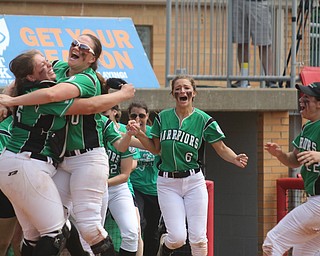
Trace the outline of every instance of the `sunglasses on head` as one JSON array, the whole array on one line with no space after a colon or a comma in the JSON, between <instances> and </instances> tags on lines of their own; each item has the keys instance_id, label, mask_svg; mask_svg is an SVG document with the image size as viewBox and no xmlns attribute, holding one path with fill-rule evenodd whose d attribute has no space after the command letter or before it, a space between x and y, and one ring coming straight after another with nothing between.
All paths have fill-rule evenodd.
<instances>
[{"instance_id":1,"label":"sunglasses on head","mask_svg":"<svg viewBox=\"0 0 320 256\"><path fill-rule=\"evenodd\" d=\"M132 119L136 119L138 117L141 119L145 118L146 116L147 115L142 113L138 114L133 113L128 116Z\"/></svg>"},{"instance_id":2,"label":"sunglasses on head","mask_svg":"<svg viewBox=\"0 0 320 256\"><path fill-rule=\"evenodd\" d=\"M82 43L81 43L77 40L74 39L71 44L72 47L77 47L75 46L79 47L80 50L85 52L89 52L93 54L95 57L95 54L93 50L89 45Z\"/></svg>"}]
</instances>

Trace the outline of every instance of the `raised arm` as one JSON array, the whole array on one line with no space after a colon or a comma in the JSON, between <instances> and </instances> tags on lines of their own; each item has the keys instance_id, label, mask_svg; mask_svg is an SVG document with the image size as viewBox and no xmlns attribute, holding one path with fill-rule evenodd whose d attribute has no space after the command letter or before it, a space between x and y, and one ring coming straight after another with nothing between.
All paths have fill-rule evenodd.
<instances>
[{"instance_id":1,"label":"raised arm","mask_svg":"<svg viewBox=\"0 0 320 256\"><path fill-rule=\"evenodd\" d=\"M136 136L136 138L138 138L144 148L150 152L155 155L160 154L161 149L160 140L161 139L153 137L152 139L147 136L144 132L140 130L140 131L135 134Z\"/></svg>"},{"instance_id":2,"label":"raised arm","mask_svg":"<svg viewBox=\"0 0 320 256\"><path fill-rule=\"evenodd\" d=\"M237 166L242 168L246 167L248 159L249 158L245 155L247 154L239 154L237 155L232 149L225 145L223 141L219 141L211 144L212 146L220 157L226 161L227 161Z\"/></svg>"},{"instance_id":3,"label":"raised arm","mask_svg":"<svg viewBox=\"0 0 320 256\"><path fill-rule=\"evenodd\" d=\"M133 98L135 93L135 90L132 84L126 84L121 87L121 90L109 94L105 94L89 98L77 98L72 105L68 110L66 114L69 115L75 115L79 114L86 115L103 112L122 102L129 100Z\"/></svg>"},{"instance_id":4,"label":"raised arm","mask_svg":"<svg viewBox=\"0 0 320 256\"><path fill-rule=\"evenodd\" d=\"M33 105L44 104L53 102L57 102L69 99L78 97L80 95L80 91L76 86L69 83L60 83L52 87L40 89L30 93L15 97L6 97L0 94L0 104L2 104L9 107L21 105Z\"/></svg>"}]
</instances>

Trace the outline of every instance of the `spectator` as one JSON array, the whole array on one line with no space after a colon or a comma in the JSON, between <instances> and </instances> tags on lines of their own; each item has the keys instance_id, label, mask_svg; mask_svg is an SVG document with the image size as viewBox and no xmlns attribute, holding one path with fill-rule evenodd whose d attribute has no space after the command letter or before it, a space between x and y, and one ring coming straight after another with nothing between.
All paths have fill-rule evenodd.
<instances>
[{"instance_id":1,"label":"spectator","mask_svg":"<svg viewBox=\"0 0 320 256\"><path fill-rule=\"evenodd\" d=\"M252 37L252 43L254 46L258 46L259 54L264 72L268 76L273 74L273 65L272 42L272 38L271 34L272 30L271 23L272 25L272 19L269 5L267 0L232 0L232 18L233 16L232 25L232 39L234 43L237 43L237 56L240 69L241 69L241 63L249 63L249 54L250 50L249 47L250 37ZM273 88L278 88L276 81L266 81L266 87ZM242 81L238 81L232 84L232 87L240 87Z\"/></svg>"}]
</instances>

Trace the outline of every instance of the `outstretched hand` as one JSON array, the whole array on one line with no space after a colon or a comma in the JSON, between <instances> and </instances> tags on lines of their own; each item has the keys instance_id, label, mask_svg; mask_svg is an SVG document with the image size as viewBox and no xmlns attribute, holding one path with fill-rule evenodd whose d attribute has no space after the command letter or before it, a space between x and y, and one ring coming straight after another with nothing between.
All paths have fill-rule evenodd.
<instances>
[{"instance_id":1,"label":"outstretched hand","mask_svg":"<svg viewBox=\"0 0 320 256\"><path fill-rule=\"evenodd\" d=\"M240 155L239 153L236 157L236 161L235 163L238 167L245 168L247 166L248 160L248 156L246 154L242 153Z\"/></svg>"},{"instance_id":2,"label":"outstretched hand","mask_svg":"<svg viewBox=\"0 0 320 256\"><path fill-rule=\"evenodd\" d=\"M272 155L276 157L280 155L281 153L282 155L282 150L280 146L277 143L269 142L265 144L264 149L267 151Z\"/></svg>"}]
</instances>

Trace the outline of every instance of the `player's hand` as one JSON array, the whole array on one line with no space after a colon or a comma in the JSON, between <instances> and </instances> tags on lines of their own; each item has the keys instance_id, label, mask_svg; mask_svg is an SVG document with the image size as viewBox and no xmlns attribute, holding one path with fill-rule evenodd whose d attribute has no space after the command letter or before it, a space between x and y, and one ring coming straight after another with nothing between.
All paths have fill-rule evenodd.
<instances>
[{"instance_id":1,"label":"player's hand","mask_svg":"<svg viewBox=\"0 0 320 256\"><path fill-rule=\"evenodd\" d=\"M7 117L9 112L7 107L3 105L0 104L0 121L1 121Z\"/></svg>"},{"instance_id":2,"label":"player's hand","mask_svg":"<svg viewBox=\"0 0 320 256\"><path fill-rule=\"evenodd\" d=\"M240 155L239 153L236 157L236 163L235 163L238 167L245 168L247 166L248 160L248 156L246 154L242 153Z\"/></svg>"},{"instance_id":3,"label":"player's hand","mask_svg":"<svg viewBox=\"0 0 320 256\"><path fill-rule=\"evenodd\" d=\"M305 165L307 167L313 164L320 162L320 152L316 151L305 151L297 154L297 158L298 162L302 165Z\"/></svg>"},{"instance_id":4,"label":"player's hand","mask_svg":"<svg viewBox=\"0 0 320 256\"><path fill-rule=\"evenodd\" d=\"M264 149L270 153L272 155L276 157L281 155L283 153L281 147L276 143L269 142L265 144Z\"/></svg>"},{"instance_id":5,"label":"player's hand","mask_svg":"<svg viewBox=\"0 0 320 256\"><path fill-rule=\"evenodd\" d=\"M135 95L136 90L135 90L133 85L131 84L126 84L122 85L122 86L120 91L125 94L128 99L130 99L134 97Z\"/></svg>"},{"instance_id":6,"label":"player's hand","mask_svg":"<svg viewBox=\"0 0 320 256\"><path fill-rule=\"evenodd\" d=\"M127 126L126 125L127 132L129 135L134 136L140 131L140 124L138 123L134 120L129 120Z\"/></svg>"},{"instance_id":7,"label":"player's hand","mask_svg":"<svg viewBox=\"0 0 320 256\"><path fill-rule=\"evenodd\" d=\"M11 105L10 105L12 97L8 95L4 94L0 94L0 105L6 106L7 107L11 107Z\"/></svg>"}]
</instances>

